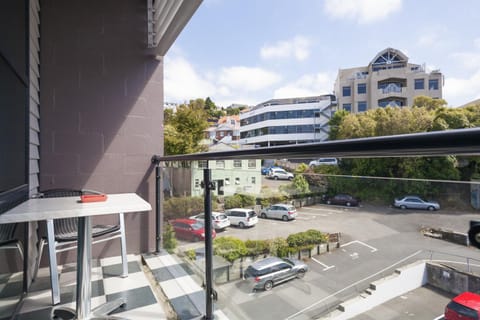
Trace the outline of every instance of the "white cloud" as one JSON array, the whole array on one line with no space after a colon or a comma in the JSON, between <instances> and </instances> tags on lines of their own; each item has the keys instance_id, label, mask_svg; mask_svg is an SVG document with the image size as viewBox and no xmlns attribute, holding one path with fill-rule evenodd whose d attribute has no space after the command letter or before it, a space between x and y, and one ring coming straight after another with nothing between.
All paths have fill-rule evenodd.
<instances>
[{"instance_id":1,"label":"white cloud","mask_svg":"<svg viewBox=\"0 0 480 320\"><path fill-rule=\"evenodd\" d=\"M450 105L455 107L463 105L469 102L480 98L480 69L469 78L445 78L444 95L443 93L444 98Z\"/></svg>"},{"instance_id":2,"label":"white cloud","mask_svg":"<svg viewBox=\"0 0 480 320\"><path fill-rule=\"evenodd\" d=\"M219 84L236 90L257 91L268 87L279 82L281 79L281 75L260 68L256 68L241 66L236 66L232 67L222 68L217 79Z\"/></svg>"},{"instance_id":3,"label":"white cloud","mask_svg":"<svg viewBox=\"0 0 480 320\"><path fill-rule=\"evenodd\" d=\"M430 47L437 44L440 39L441 38L439 34L434 32L430 32L428 33L422 34L417 41L417 43L419 46L426 47Z\"/></svg>"},{"instance_id":4,"label":"white cloud","mask_svg":"<svg viewBox=\"0 0 480 320\"><path fill-rule=\"evenodd\" d=\"M357 21L358 23L365 24L383 20L387 18L390 15L400 10L402 6L402 0L325 0L324 8L327 14L337 19L345 19Z\"/></svg>"},{"instance_id":5,"label":"white cloud","mask_svg":"<svg viewBox=\"0 0 480 320\"><path fill-rule=\"evenodd\" d=\"M270 45L265 45L261 48L260 52L260 56L264 59L284 59L292 57L299 61L302 61L308 58L310 54L310 49L311 41L307 38L303 36L297 36L292 39L288 40L280 41Z\"/></svg>"},{"instance_id":6,"label":"white cloud","mask_svg":"<svg viewBox=\"0 0 480 320\"><path fill-rule=\"evenodd\" d=\"M323 94L332 93L333 89L333 84L336 76L332 73L319 73L317 74L311 74L305 75L293 82L285 85L275 90L274 94L274 98L288 98L297 97L314 96Z\"/></svg>"},{"instance_id":7,"label":"white cloud","mask_svg":"<svg viewBox=\"0 0 480 320\"><path fill-rule=\"evenodd\" d=\"M273 86L282 80L280 75L261 68L256 68L241 66L225 67L221 69L203 73L195 69L193 65L182 56L167 56L165 60L164 82L165 98L165 102L173 102L182 103L192 99L209 97L219 106L227 106L233 103L243 103L253 105L259 103L259 99L263 99L266 97L259 97L261 90Z\"/></svg>"}]
</instances>

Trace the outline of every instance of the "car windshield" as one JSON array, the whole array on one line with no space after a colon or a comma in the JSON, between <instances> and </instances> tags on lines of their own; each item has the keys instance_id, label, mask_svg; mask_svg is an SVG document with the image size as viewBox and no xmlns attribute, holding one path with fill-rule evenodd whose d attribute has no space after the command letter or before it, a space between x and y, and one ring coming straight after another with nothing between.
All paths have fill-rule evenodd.
<instances>
[{"instance_id":1,"label":"car windshield","mask_svg":"<svg viewBox=\"0 0 480 320\"><path fill-rule=\"evenodd\" d=\"M199 230L204 228L204 224L202 222L198 221L192 224L191 225L192 229L195 230Z\"/></svg>"},{"instance_id":2,"label":"car windshield","mask_svg":"<svg viewBox=\"0 0 480 320\"><path fill-rule=\"evenodd\" d=\"M250 218L253 217L257 216L257 215L254 211L250 211L249 210L248 215Z\"/></svg>"}]
</instances>

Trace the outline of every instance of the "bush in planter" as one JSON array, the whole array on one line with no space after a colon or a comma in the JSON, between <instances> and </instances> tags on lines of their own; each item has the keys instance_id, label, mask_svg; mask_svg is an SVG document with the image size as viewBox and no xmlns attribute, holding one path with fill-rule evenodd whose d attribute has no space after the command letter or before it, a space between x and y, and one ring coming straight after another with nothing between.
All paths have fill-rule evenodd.
<instances>
[{"instance_id":1,"label":"bush in planter","mask_svg":"<svg viewBox=\"0 0 480 320\"><path fill-rule=\"evenodd\" d=\"M290 248L294 248L298 250L311 249L316 245L327 242L328 240L328 235L324 234L317 230L310 229L304 232L301 232L289 235L286 240Z\"/></svg>"},{"instance_id":2,"label":"bush in planter","mask_svg":"<svg viewBox=\"0 0 480 320\"><path fill-rule=\"evenodd\" d=\"M286 257L292 252L293 252L289 246L285 238L278 237L270 241L269 244L270 254L275 256L282 257Z\"/></svg>"},{"instance_id":3,"label":"bush in planter","mask_svg":"<svg viewBox=\"0 0 480 320\"><path fill-rule=\"evenodd\" d=\"M168 223L167 223L165 227L165 230L163 236L163 246L166 251L172 254L177 245L177 240L175 236L175 232L172 226Z\"/></svg>"},{"instance_id":4,"label":"bush in planter","mask_svg":"<svg viewBox=\"0 0 480 320\"><path fill-rule=\"evenodd\" d=\"M248 240L244 242L248 252L247 254L251 256L255 256L268 254L270 251L270 241L266 240Z\"/></svg>"},{"instance_id":5,"label":"bush in planter","mask_svg":"<svg viewBox=\"0 0 480 320\"><path fill-rule=\"evenodd\" d=\"M248 252L244 242L238 238L232 237L226 237L218 238L214 239L213 244L213 253L224 258L230 262L232 262L239 258L244 257Z\"/></svg>"}]
</instances>

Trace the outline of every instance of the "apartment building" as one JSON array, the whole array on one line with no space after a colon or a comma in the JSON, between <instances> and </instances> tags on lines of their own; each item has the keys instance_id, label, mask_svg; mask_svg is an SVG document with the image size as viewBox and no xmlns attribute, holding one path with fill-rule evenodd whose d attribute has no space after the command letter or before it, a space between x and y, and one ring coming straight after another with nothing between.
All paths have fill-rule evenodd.
<instances>
[{"instance_id":1,"label":"apartment building","mask_svg":"<svg viewBox=\"0 0 480 320\"><path fill-rule=\"evenodd\" d=\"M334 91L337 98L338 106L339 110L346 110L354 113L363 112L369 109L388 106L397 107L412 106L414 97L422 95L442 99L443 77L442 73L438 70L427 72L424 65L415 64L409 63L407 56L399 50L391 48L387 48L377 54L367 66L339 70L334 87Z\"/></svg>"},{"instance_id":2,"label":"apartment building","mask_svg":"<svg viewBox=\"0 0 480 320\"><path fill-rule=\"evenodd\" d=\"M328 123L336 107L335 95L322 95L318 96L269 100L254 107L247 111L240 114L240 138L239 143L245 145L254 145L260 147L304 143L327 140L329 131Z\"/></svg>"}]
</instances>

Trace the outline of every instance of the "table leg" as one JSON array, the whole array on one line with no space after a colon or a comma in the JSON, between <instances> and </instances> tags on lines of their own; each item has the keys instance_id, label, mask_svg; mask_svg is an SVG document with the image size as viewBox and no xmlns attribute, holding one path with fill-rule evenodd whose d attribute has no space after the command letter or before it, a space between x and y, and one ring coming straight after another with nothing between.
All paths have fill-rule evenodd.
<instances>
[{"instance_id":1,"label":"table leg","mask_svg":"<svg viewBox=\"0 0 480 320\"><path fill-rule=\"evenodd\" d=\"M91 249L92 241L91 218L87 216L78 218L78 236L77 259L77 278L76 303L77 319L88 319L91 308Z\"/></svg>"}]
</instances>

